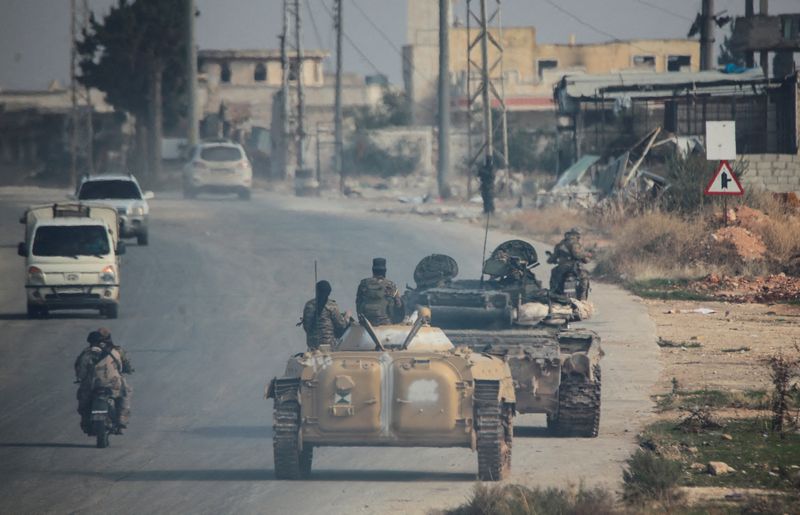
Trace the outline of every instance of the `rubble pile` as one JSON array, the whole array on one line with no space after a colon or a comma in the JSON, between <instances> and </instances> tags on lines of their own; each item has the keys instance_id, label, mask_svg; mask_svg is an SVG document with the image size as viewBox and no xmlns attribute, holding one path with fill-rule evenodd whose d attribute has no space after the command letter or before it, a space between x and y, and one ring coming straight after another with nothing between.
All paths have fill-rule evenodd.
<instances>
[{"instance_id":1,"label":"rubble pile","mask_svg":"<svg viewBox=\"0 0 800 515\"><path fill-rule=\"evenodd\" d=\"M783 302L800 301L800 277L792 277L782 273L780 274L757 277L737 277L712 274L693 284L691 288L696 292L714 296L722 300L733 302L745 302L776 303Z\"/></svg>"},{"instance_id":2,"label":"rubble pile","mask_svg":"<svg viewBox=\"0 0 800 515\"><path fill-rule=\"evenodd\" d=\"M737 256L744 261L755 261L762 260L766 253L766 246L760 237L744 227L740 226L728 226L720 229L711 234L711 240L716 243L729 244L735 251Z\"/></svg>"}]
</instances>

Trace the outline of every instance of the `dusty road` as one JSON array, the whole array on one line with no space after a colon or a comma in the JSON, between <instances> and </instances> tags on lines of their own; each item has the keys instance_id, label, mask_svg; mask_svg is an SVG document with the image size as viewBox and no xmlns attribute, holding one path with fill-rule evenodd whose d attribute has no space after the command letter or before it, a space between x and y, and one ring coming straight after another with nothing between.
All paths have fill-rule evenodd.
<instances>
[{"instance_id":1,"label":"dusty road","mask_svg":"<svg viewBox=\"0 0 800 515\"><path fill-rule=\"evenodd\" d=\"M339 305L352 310L357 280L368 274L373 255L387 256L390 276L401 286L411 281L413 268L422 255L444 251L458 260L463 278L479 272L482 232L462 225L361 214L326 201L296 200L273 194L257 194L250 203L227 199L179 200L168 195L151 202L150 247L129 246L122 268L122 300L119 320L100 320L92 313L58 314L47 320L24 319L23 263L14 250L24 231L17 218L27 203L63 198L63 192L9 188L0 190L0 513L54 512L59 513L420 513L457 504L467 497L476 477L476 457L469 450L327 448L315 453L314 471L309 481L283 482L274 480L271 444L271 403L262 398L265 381L282 371L288 354L304 350L303 331L295 326L304 301L312 296L314 258L319 260L320 277L330 279ZM660 372L654 330L643 305L618 289L600 285L592 293L599 312L589 325L604 337L602 436L590 440L546 438L541 417L525 416L517 418L512 481L533 485L562 485L579 482L617 484L622 463L634 447L634 435L651 408L647 393ZM124 437L112 437L110 449L100 450L79 430L71 365L88 331L101 325L110 326L116 340L128 349L135 368L132 426ZM494 234L489 244L500 243L502 235Z\"/></svg>"}]
</instances>

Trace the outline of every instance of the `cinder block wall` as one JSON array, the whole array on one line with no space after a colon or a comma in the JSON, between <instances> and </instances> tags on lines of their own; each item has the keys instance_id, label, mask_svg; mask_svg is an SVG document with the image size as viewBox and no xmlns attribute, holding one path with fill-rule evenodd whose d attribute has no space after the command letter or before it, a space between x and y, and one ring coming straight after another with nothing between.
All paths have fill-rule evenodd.
<instances>
[{"instance_id":1,"label":"cinder block wall","mask_svg":"<svg viewBox=\"0 0 800 515\"><path fill-rule=\"evenodd\" d=\"M751 154L739 156L739 160L748 161L748 169L741 179L744 186L752 186L759 187L771 192L800 192L800 155L786 154Z\"/></svg>"}]
</instances>

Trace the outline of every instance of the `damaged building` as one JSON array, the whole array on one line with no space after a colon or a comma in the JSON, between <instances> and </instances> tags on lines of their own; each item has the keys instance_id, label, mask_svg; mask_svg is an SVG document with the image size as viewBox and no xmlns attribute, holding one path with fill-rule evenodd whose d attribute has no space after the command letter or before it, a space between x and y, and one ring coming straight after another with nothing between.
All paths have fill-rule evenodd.
<instances>
[{"instance_id":1,"label":"damaged building","mask_svg":"<svg viewBox=\"0 0 800 515\"><path fill-rule=\"evenodd\" d=\"M736 120L736 142L739 159L749 167L742 181L773 191L800 191L800 156L798 152L798 101L800 97L797 73L781 79L766 78L760 68L753 68L734 73L715 71L670 74L644 73L623 73L592 75L565 75L553 90L557 108L558 130L565 136L560 141L569 141L579 161L586 156L597 157L592 163L612 164L656 132L659 140L669 139L681 148L704 142L706 121ZM571 174L579 173L573 168Z\"/></svg>"},{"instance_id":2,"label":"damaged building","mask_svg":"<svg viewBox=\"0 0 800 515\"><path fill-rule=\"evenodd\" d=\"M0 90L0 181L7 184L21 183L32 178L54 184L64 184L69 181L70 163L70 128L72 105L70 90L55 81L46 90ZM90 96L94 134L92 144L94 168L99 171L116 170L124 166L126 134L126 115L114 112L111 106L105 103L101 92L92 89Z\"/></svg>"}]
</instances>

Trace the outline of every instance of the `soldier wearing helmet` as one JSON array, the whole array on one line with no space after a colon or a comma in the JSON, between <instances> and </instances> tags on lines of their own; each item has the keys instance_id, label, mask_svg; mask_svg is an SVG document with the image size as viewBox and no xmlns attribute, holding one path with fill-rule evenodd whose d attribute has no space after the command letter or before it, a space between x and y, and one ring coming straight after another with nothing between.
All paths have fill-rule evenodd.
<instances>
[{"instance_id":1,"label":"soldier wearing helmet","mask_svg":"<svg viewBox=\"0 0 800 515\"><path fill-rule=\"evenodd\" d=\"M120 434L127 426L130 414L130 400L132 389L123 376L134 371L124 349L113 342L110 331L106 328L100 328L89 333L87 337L88 346L78 356L74 365L76 381L79 385L76 397L78 401L78 412L81 416L81 427L86 433L90 433L91 417L90 409L93 389L99 385L108 388L113 392L118 408L118 419L116 423Z\"/></svg>"},{"instance_id":2,"label":"soldier wearing helmet","mask_svg":"<svg viewBox=\"0 0 800 515\"><path fill-rule=\"evenodd\" d=\"M356 300L356 310L359 315L364 315L372 325L387 325L400 320L403 315L403 303L395 283L386 278L386 259L378 257L373 259L372 272L372 277L363 279L358 286Z\"/></svg>"},{"instance_id":3,"label":"soldier wearing helmet","mask_svg":"<svg viewBox=\"0 0 800 515\"><path fill-rule=\"evenodd\" d=\"M591 253L585 251L580 241L582 233L581 228L573 227L565 233L564 237L555 247L552 253L548 253L549 255L547 262L556 265L551 272L550 281L550 290L555 293L564 294L563 286L565 277L570 272L575 274L577 282L576 295L579 300L587 300L589 290L589 278L588 273L582 265L588 262L592 258Z\"/></svg>"}]
</instances>

